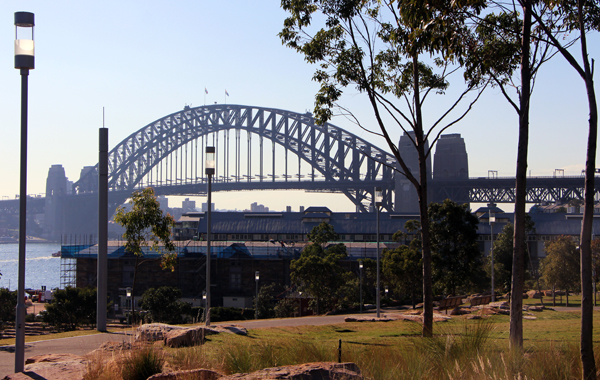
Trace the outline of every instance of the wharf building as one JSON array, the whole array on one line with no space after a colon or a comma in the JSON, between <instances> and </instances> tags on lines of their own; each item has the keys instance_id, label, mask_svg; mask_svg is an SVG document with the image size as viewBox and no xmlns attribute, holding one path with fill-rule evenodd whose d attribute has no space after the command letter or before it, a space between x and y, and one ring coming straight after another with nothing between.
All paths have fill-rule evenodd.
<instances>
[{"instance_id":1,"label":"wharf building","mask_svg":"<svg viewBox=\"0 0 600 380\"><path fill-rule=\"evenodd\" d=\"M293 259L297 259L308 242L308 233L322 221L332 225L339 236L339 243L346 244L348 256L341 264L346 270L359 273L358 260L366 258L375 259L377 252L376 213L361 213L331 212L327 207L310 207L302 212L261 213L255 212L212 212L211 283L212 306L251 307L256 285L254 274L258 270L260 274L259 286L275 283L281 287L292 285L290 279L290 265ZM144 291L151 287L172 286L182 289L183 299L196 305L202 305L202 293L205 289L206 244L205 240L206 220L200 211L182 215L172 233L177 242L177 263L174 272L160 270L159 252L145 251L144 263L138 266L134 299L139 300ZM544 242L553 240L562 235L569 235L578 240L582 214L548 213L530 213L537 232L528 236L528 246L534 267L538 267L540 258L545 257ZM62 245L61 286L96 286L96 270L97 246L93 244ZM126 301L125 289L133 285L134 269L136 258L124 249L122 242L112 240L109 244L108 265L108 293L111 301L123 307ZM480 250L485 256L489 253L492 236L495 241L503 227L513 220L513 213L504 213L494 205L477 210L474 214L479 218L478 239ZM399 230L405 232L404 225L409 220L418 219L418 214L380 213L380 250L394 248L401 244L407 244L416 236L409 234L399 242L392 242L392 235ZM496 218L493 230L489 223L489 208L494 211ZM600 228L595 226L594 235L600 235Z\"/></svg>"}]
</instances>

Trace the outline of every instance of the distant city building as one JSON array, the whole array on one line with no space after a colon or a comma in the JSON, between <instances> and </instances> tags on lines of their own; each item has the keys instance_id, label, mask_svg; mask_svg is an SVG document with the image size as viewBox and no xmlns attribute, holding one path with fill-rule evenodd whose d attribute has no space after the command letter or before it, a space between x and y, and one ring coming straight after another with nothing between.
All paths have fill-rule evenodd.
<instances>
[{"instance_id":1,"label":"distant city building","mask_svg":"<svg viewBox=\"0 0 600 380\"><path fill-rule=\"evenodd\" d=\"M469 175L468 166L468 157L464 140L460 134L447 134L440 137L436 144L436 150L434 158L433 180L455 179L468 179Z\"/></svg>"},{"instance_id":2,"label":"distant city building","mask_svg":"<svg viewBox=\"0 0 600 380\"><path fill-rule=\"evenodd\" d=\"M257 202L255 202L251 204L251 212L269 212L269 208L261 204L257 204Z\"/></svg>"},{"instance_id":3,"label":"distant city building","mask_svg":"<svg viewBox=\"0 0 600 380\"><path fill-rule=\"evenodd\" d=\"M202 203L202 207L201 211L204 212L208 211L208 209L207 202L203 202L205 203ZM215 203L212 203L211 201L211 211L215 211Z\"/></svg>"},{"instance_id":4,"label":"distant city building","mask_svg":"<svg viewBox=\"0 0 600 380\"><path fill-rule=\"evenodd\" d=\"M167 197L163 195L157 196L157 198L160 205L160 209L164 212L165 212L168 210L169 206L169 201Z\"/></svg>"},{"instance_id":5,"label":"distant city building","mask_svg":"<svg viewBox=\"0 0 600 380\"><path fill-rule=\"evenodd\" d=\"M403 174L395 173L395 206L394 208L396 212L419 212L419 205L418 196L414 185ZM419 174L419 157L414 145L415 133L411 131L401 136L399 143L399 153L411 173L420 181ZM431 159L431 155L428 155L426 161L426 175L428 180L431 179L432 168ZM429 150L429 142L425 141L425 151ZM399 170L401 170L398 164Z\"/></svg>"},{"instance_id":6,"label":"distant city building","mask_svg":"<svg viewBox=\"0 0 600 380\"><path fill-rule=\"evenodd\" d=\"M286 212L292 212L292 207L290 206L286 206Z\"/></svg>"},{"instance_id":7,"label":"distant city building","mask_svg":"<svg viewBox=\"0 0 600 380\"><path fill-rule=\"evenodd\" d=\"M304 212L305 207L303 206L299 206L299 211L300 213Z\"/></svg>"},{"instance_id":8,"label":"distant city building","mask_svg":"<svg viewBox=\"0 0 600 380\"><path fill-rule=\"evenodd\" d=\"M46 187L46 194L45 209L43 221L43 225L44 237L54 240L64 233L65 224L64 215L62 212L64 201L63 196L67 194L67 180L63 166L58 164L50 167L47 178Z\"/></svg>"},{"instance_id":9,"label":"distant city building","mask_svg":"<svg viewBox=\"0 0 600 380\"><path fill-rule=\"evenodd\" d=\"M182 203L182 212L185 213L193 211L195 211L196 207L196 202L192 200L189 200L189 198L185 198L184 202L183 200Z\"/></svg>"}]
</instances>

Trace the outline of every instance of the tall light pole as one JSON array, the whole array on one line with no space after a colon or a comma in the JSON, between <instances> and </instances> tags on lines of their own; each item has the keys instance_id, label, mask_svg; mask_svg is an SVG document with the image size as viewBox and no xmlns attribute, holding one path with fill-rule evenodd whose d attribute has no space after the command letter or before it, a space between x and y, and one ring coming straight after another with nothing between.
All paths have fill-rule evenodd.
<instances>
[{"instance_id":1,"label":"tall light pole","mask_svg":"<svg viewBox=\"0 0 600 380\"><path fill-rule=\"evenodd\" d=\"M26 212L27 190L27 151L28 95L28 80L29 70L34 68L34 14L29 12L15 12L14 18L15 32L15 68L20 69L21 81L21 133L20 176L19 243L18 278L18 286L15 331L15 373L23 372L24 368L25 317L26 313L25 298L25 274L26 252Z\"/></svg>"},{"instance_id":2,"label":"tall light pole","mask_svg":"<svg viewBox=\"0 0 600 380\"><path fill-rule=\"evenodd\" d=\"M380 316L380 225L379 220L380 208L382 204L382 200L383 196L381 187L376 187L374 194L374 204L376 209L377 217L376 229L377 237L377 268L376 266L377 273L376 280L377 284L376 299L376 315L378 319Z\"/></svg>"},{"instance_id":3,"label":"tall light pole","mask_svg":"<svg viewBox=\"0 0 600 380\"><path fill-rule=\"evenodd\" d=\"M490 240L491 244L491 248L490 252L491 256L491 298L492 302L495 302L495 273L494 275L495 269L494 257L493 242L493 228L495 221L495 215L492 211L490 206L489 214L490 234L491 239Z\"/></svg>"},{"instance_id":4,"label":"tall light pole","mask_svg":"<svg viewBox=\"0 0 600 380\"><path fill-rule=\"evenodd\" d=\"M133 321L133 317L132 312L133 308L132 297L132 289L131 287L127 287L126 290L126 295L127 299L129 302L129 307L130 311L129 316L127 319L127 327L129 327L129 322L130 320Z\"/></svg>"},{"instance_id":5,"label":"tall light pole","mask_svg":"<svg viewBox=\"0 0 600 380\"><path fill-rule=\"evenodd\" d=\"M215 173L215 147L210 147L206 146L205 173L208 177L207 196L207 242L206 265L206 306L205 311L206 315L205 320L205 324L208 328L210 325L210 309L211 299L210 295L211 255L211 224L212 194L211 183L212 177Z\"/></svg>"},{"instance_id":6,"label":"tall light pole","mask_svg":"<svg viewBox=\"0 0 600 380\"><path fill-rule=\"evenodd\" d=\"M359 262L360 286L360 313L364 312L363 311L363 305L362 286L363 268L363 262L361 259Z\"/></svg>"},{"instance_id":7,"label":"tall light pole","mask_svg":"<svg viewBox=\"0 0 600 380\"><path fill-rule=\"evenodd\" d=\"M256 284L255 299L254 305L255 309L255 319L258 319L258 309L257 305L258 293L258 283L259 285L260 274L258 270L256 271L255 272L255 282Z\"/></svg>"}]
</instances>

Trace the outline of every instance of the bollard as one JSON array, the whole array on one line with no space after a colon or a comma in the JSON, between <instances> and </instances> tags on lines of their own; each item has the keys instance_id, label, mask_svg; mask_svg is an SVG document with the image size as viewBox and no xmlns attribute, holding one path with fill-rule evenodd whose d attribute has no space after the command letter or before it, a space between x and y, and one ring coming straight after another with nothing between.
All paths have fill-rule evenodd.
<instances>
[{"instance_id":1,"label":"bollard","mask_svg":"<svg viewBox=\"0 0 600 380\"><path fill-rule=\"evenodd\" d=\"M340 339L339 338L338 355L338 363L339 363L343 362L341 361L342 355L342 340Z\"/></svg>"}]
</instances>

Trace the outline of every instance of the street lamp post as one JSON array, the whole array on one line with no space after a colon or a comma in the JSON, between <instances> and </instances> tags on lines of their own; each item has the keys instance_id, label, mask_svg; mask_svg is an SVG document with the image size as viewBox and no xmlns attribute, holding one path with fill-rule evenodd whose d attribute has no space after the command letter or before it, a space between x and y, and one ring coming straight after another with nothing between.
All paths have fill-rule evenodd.
<instances>
[{"instance_id":1,"label":"street lamp post","mask_svg":"<svg viewBox=\"0 0 600 380\"><path fill-rule=\"evenodd\" d=\"M382 204L382 200L383 196L381 187L376 187L374 194L374 204L376 209L377 217L376 229L377 237L377 264L376 268L377 272L376 280L377 284L376 299L376 314L377 318L380 318L380 225L379 220L380 208Z\"/></svg>"},{"instance_id":2,"label":"street lamp post","mask_svg":"<svg viewBox=\"0 0 600 380\"><path fill-rule=\"evenodd\" d=\"M18 284L15 332L15 372L23 372L24 366L25 317L26 313L25 298L25 274L26 252L26 212L27 190L27 151L28 83L29 70L34 68L34 14L29 12L15 12L14 18L15 32L15 68L20 69L21 81L21 138L20 167L19 234Z\"/></svg>"},{"instance_id":3,"label":"street lamp post","mask_svg":"<svg viewBox=\"0 0 600 380\"><path fill-rule=\"evenodd\" d=\"M360 287L360 292L359 290L360 296L360 313L364 312L363 311L363 303L362 286L363 268L363 261L361 260L359 261Z\"/></svg>"},{"instance_id":4,"label":"street lamp post","mask_svg":"<svg viewBox=\"0 0 600 380\"><path fill-rule=\"evenodd\" d=\"M129 300L129 305L130 313L128 318L127 319L127 327L129 327L129 323L130 319L133 320L132 309L133 306L132 301L132 289L131 287L127 287L126 290L126 295L128 302Z\"/></svg>"},{"instance_id":5,"label":"street lamp post","mask_svg":"<svg viewBox=\"0 0 600 380\"><path fill-rule=\"evenodd\" d=\"M210 267L211 261L211 218L212 204L211 183L212 177L215 173L215 147L210 147L206 146L205 173L208 177L207 196L207 242L206 265L206 292L205 325L210 327L210 279L211 271Z\"/></svg>"},{"instance_id":6,"label":"street lamp post","mask_svg":"<svg viewBox=\"0 0 600 380\"><path fill-rule=\"evenodd\" d=\"M491 298L492 302L495 302L495 271L494 265L495 267L494 261L493 238L493 228L495 221L495 214L491 211L491 207L489 211L490 236L491 248L490 252L491 256Z\"/></svg>"},{"instance_id":7,"label":"street lamp post","mask_svg":"<svg viewBox=\"0 0 600 380\"><path fill-rule=\"evenodd\" d=\"M299 317L303 316L302 315L302 291L299 291Z\"/></svg>"},{"instance_id":8,"label":"street lamp post","mask_svg":"<svg viewBox=\"0 0 600 380\"><path fill-rule=\"evenodd\" d=\"M258 319L258 309L257 305L258 293L258 287L260 275L259 270L255 271L255 281L256 285L255 296L255 300L254 304L255 310L255 319Z\"/></svg>"},{"instance_id":9,"label":"street lamp post","mask_svg":"<svg viewBox=\"0 0 600 380\"><path fill-rule=\"evenodd\" d=\"M204 318L206 318L206 290L204 290L202 294L202 298L204 305Z\"/></svg>"}]
</instances>

